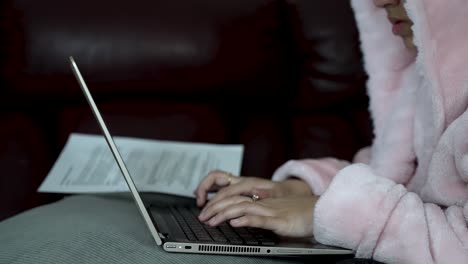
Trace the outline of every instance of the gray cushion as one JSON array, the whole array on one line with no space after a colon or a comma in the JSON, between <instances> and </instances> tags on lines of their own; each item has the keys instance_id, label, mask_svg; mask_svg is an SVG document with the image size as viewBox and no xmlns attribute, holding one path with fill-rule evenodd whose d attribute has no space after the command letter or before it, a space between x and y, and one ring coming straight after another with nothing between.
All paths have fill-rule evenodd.
<instances>
[{"instance_id":1,"label":"gray cushion","mask_svg":"<svg viewBox=\"0 0 468 264\"><path fill-rule=\"evenodd\" d=\"M46 263L146 263L211 263L215 264L226 263L296 263L300 260L286 259L279 259L239 256L233 256L169 253L156 246L149 233L132 200L124 198L104 196L90 196L80 195L67 197L58 202L30 210L0 223L0 263L33 263L37 264Z\"/></svg>"}]
</instances>

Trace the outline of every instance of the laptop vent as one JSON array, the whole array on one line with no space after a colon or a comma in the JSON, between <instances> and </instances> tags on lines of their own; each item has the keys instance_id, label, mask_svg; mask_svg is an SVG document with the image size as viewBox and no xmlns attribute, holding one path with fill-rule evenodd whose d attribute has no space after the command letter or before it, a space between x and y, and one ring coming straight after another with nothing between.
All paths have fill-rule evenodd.
<instances>
[{"instance_id":1,"label":"laptop vent","mask_svg":"<svg viewBox=\"0 0 468 264\"><path fill-rule=\"evenodd\" d=\"M260 252L260 248L252 247L232 246L221 246L203 245L199 245L198 247L198 251L205 252L232 252L251 253L256 253Z\"/></svg>"}]
</instances>

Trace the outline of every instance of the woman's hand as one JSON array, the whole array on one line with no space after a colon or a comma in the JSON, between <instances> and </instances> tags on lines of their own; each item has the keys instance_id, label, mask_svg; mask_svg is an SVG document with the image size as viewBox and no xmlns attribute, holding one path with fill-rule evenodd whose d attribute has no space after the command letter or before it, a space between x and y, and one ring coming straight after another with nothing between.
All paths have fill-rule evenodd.
<instances>
[{"instance_id":1,"label":"woman's hand","mask_svg":"<svg viewBox=\"0 0 468 264\"><path fill-rule=\"evenodd\" d=\"M210 192L218 191L216 195L204 206L207 207L229 197L240 195L250 196L254 194L258 195L260 199L291 196L310 196L312 193L308 185L301 180L293 179L287 180L280 182L276 182L266 179L254 177L234 177L223 171L216 170L211 172L204 178L195 191L198 206L203 206L207 201L207 194Z\"/></svg>"},{"instance_id":2,"label":"woman's hand","mask_svg":"<svg viewBox=\"0 0 468 264\"><path fill-rule=\"evenodd\" d=\"M294 237L306 237L313 235L313 213L318 196L311 196L276 198L267 198L262 200L254 201L249 197L243 196L232 196L205 208L199 216L200 220L211 226L215 226L227 220L234 227L253 227L271 230L278 235Z\"/></svg>"}]
</instances>

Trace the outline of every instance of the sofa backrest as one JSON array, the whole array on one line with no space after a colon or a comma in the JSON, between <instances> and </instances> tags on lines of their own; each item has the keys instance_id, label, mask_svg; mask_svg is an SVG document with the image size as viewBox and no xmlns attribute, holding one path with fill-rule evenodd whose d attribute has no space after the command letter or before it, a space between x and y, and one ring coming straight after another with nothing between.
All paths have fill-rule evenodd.
<instances>
[{"instance_id":1,"label":"sofa backrest","mask_svg":"<svg viewBox=\"0 0 468 264\"><path fill-rule=\"evenodd\" d=\"M41 118L50 120L51 113L55 113L54 120L44 125L61 138L58 149L68 134L81 126L69 120L83 119L74 108L87 107L68 65L68 56L73 54L98 103L108 104L111 113L117 115L128 112L124 105L131 105L133 116L148 113L158 115L166 111L150 105L165 106L172 111L189 115L193 112L200 112L202 122L192 126L205 128L211 132L180 134L179 140L251 144L246 154L246 173L267 176L284 161L291 158L326 155L335 155L348 159L358 147L369 142L367 133L364 137L358 135L355 117L366 111L365 80L355 23L349 1L270 0L228 1L202 0L164 0L102 1L84 0L77 1L49 0L38 1L8 0L4 2L0 24L2 32L1 56L5 58L1 63L1 72L5 85L2 94L8 94L10 106L41 116L37 110L46 107L48 112ZM170 139L170 128L162 137ZM349 147L341 146L342 142L349 142ZM126 135L128 126L120 134Z\"/></svg>"}]
</instances>

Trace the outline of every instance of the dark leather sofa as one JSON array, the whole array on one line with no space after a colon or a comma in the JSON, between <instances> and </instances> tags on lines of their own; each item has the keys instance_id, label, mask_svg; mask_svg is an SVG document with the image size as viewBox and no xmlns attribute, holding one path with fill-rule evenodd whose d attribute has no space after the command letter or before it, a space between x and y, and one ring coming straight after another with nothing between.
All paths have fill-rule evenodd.
<instances>
[{"instance_id":1,"label":"dark leather sofa","mask_svg":"<svg viewBox=\"0 0 468 264\"><path fill-rule=\"evenodd\" d=\"M242 175L269 177L276 168L289 159L334 156L350 160L357 149L370 143L371 135L365 91L366 76L363 70L355 24L348 1L268 0L230 1L197 0L72 1L47 0L41 1L8 0L2 2L0 28L1 84L0 93L0 220L26 209L52 201L61 196L40 194L35 191L49 170L71 132L100 133L68 65L68 56L73 55L79 65L111 130L114 135L186 141L245 144Z\"/></svg>"}]
</instances>

